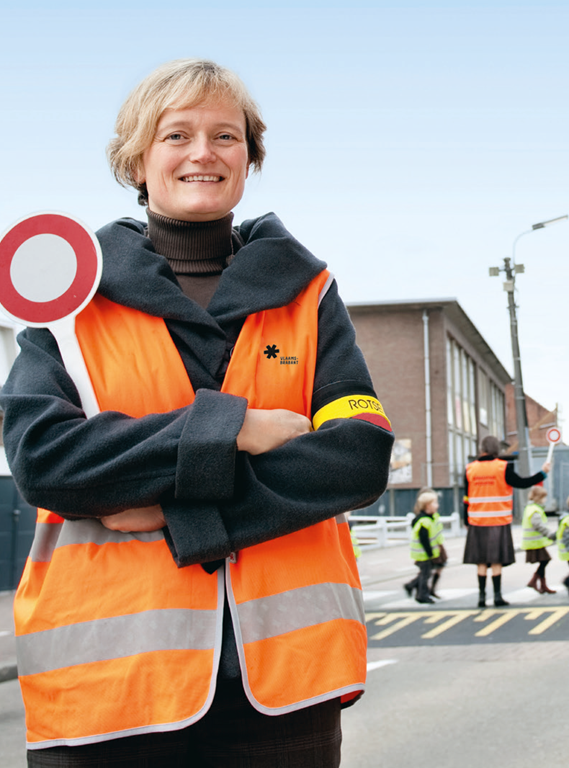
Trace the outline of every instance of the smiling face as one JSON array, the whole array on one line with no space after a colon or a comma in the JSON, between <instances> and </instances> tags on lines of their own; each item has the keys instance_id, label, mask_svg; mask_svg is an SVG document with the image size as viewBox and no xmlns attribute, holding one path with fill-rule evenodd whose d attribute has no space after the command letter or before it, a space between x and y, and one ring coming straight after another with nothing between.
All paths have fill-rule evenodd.
<instances>
[{"instance_id":1,"label":"smiling face","mask_svg":"<svg viewBox=\"0 0 569 768\"><path fill-rule=\"evenodd\" d=\"M210 221L222 218L232 210L242 197L249 167L245 117L241 108L226 99L182 109L167 109L160 118L153 142L143 155L138 181L147 185L149 210L157 214L182 221Z\"/></svg>"}]
</instances>

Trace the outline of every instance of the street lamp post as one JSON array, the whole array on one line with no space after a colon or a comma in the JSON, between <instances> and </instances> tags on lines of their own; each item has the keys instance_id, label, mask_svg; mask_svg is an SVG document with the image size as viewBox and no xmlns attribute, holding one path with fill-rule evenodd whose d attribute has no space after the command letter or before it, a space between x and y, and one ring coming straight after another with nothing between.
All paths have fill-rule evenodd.
<instances>
[{"instance_id":1,"label":"street lamp post","mask_svg":"<svg viewBox=\"0 0 569 768\"><path fill-rule=\"evenodd\" d=\"M521 237L534 231L569 219L569 214L532 225L531 229L523 232L515 238L512 248L512 258L504 257L504 268L494 267L489 269L490 276L498 276L501 271L505 273L506 279L503 286L508 295L508 306L510 318L510 327L514 369L514 381L516 424L518 439L519 471L521 476L527 476L531 474L531 451L525 398L523 386L516 311L516 306L514 296L516 274L524 273L524 265L515 263L515 250L517 242Z\"/></svg>"}]
</instances>

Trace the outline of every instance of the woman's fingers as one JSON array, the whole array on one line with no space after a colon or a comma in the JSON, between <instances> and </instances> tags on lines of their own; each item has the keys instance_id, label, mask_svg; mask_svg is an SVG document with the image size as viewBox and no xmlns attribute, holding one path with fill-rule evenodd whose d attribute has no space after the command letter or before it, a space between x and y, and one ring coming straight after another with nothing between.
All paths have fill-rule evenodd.
<instances>
[{"instance_id":1,"label":"woman's fingers","mask_svg":"<svg viewBox=\"0 0 569 768\"><path fill-rule=\"evenodd\" d=\"M312 430L311 422L307 417L285 409L266 410L262 409L248 409L245 418L242 428L237 437L237 446L239 450L248 452L255 455L267 452L283 445L295 437L308 433Z\"/></svg>"},{"instance_id":2,"label":"woman's fingers","mask_svg":"<svg viewBox=\"0 0 569 768\"><path fill-rule=\"evenodd\" d=\"M130 509L113 515L106 516L101 518L101 523L110 530L114 530L122 532L150 532L158 530L165 526L165 520L162 509L160 505L155 505L148 507Z\"/></svg>"}]
</instances>

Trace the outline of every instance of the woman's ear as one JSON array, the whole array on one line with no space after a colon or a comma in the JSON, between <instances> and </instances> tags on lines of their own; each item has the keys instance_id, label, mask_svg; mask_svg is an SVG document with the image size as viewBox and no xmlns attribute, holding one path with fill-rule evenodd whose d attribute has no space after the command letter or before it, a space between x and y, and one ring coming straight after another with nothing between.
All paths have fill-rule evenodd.
<instances>
[{"instance_id":1,"label":"woman's ear","mask_svg":"<svg viewBox=\"0 0 569 768\"><path fill-rule=\"evenodd\" d=\"M137 184L141 184L145 183L146 179L144 165L142 157L140 157L136 162L133 172L133 177Z\"/></svg>"}]
</instances>

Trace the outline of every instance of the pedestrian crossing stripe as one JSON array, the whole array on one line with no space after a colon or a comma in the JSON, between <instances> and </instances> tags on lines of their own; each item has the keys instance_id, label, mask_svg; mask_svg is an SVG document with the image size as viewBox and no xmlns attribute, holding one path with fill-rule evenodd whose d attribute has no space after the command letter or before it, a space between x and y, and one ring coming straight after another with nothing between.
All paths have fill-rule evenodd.
<instances>
[{"instance_id":1,"label":"pedestrian crossing stripe","mask_svg":"<svg viewBox=\"0 0 569 768\"><path fill-rule=\"evenodd\" d=\"M474 637L487 637L500 629L516 617L523 617L525 621L538 623L528 628L528 635L533 637L542 635L569 614L569 606L537 608L465 610L461 609L451 610L372 612L366 613L366 621L369 626L369 640L379 641L391 636L411 625L421 625L423 629L435 624L421 635L421 639L428 640L436 638L470 618L475 625L484 624L474 633Z\"/></svg>"}]
</instances>

